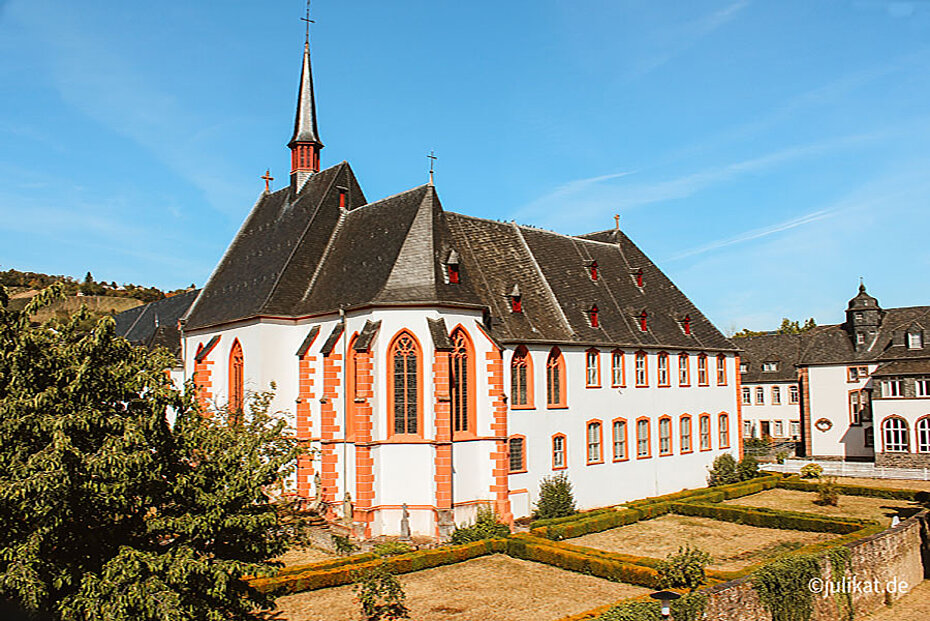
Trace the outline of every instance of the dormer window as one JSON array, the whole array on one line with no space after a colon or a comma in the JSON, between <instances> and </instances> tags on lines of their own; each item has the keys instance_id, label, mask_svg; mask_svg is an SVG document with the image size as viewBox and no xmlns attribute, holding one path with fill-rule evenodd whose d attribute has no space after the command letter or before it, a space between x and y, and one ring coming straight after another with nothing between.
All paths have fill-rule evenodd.
<instances>
[{"instance_id":1,"label":"dormer window","mask_svg":"<svg viewBox=\"0 0 930 621\"><path fill-rule=\"evenodd\" d=\"M648 332L648 313L644 309L638 317L641 332Z\"/></svg>"},{"instance_id":2,"label":"dormer window","mask_svg":"<svg viewBox=\"0 0 930 621\"><path fill-rule=\"evenodd\" d=\"M684 334L689 335L691 334L691 319L689 315L685 315L681 320L681 327Z\"/></svg>"},{"instance_id":3,"label":"dormer window","mask_svg":"<svg viewBox=\"0 0 930 621\"><path fill-rule=\"evenodd\" d=\"M596 260L588 263L587 262L587 266L591 280L596 282L598 279L598 264Z\"/></svg>"},{"instance_id":4,"label":"dormer window","mask_svg":"<svg viewBox=\"0 0 930 621\"><path fill-rule=\"evenodd\" d=\"M778 362L763 362L762 367L762 371L766 373L772 373L778 371Z\"/></svg>"},{"instance_id":5,"label":"dormer window","mask_svg":"<svg viewBox=\"0 0 930 621\"><path fill-rule=\"evenodd\" d=\"M642 288L644 287L644 282L643 271L641 267L631 273L631 277L632 276L637 287Z\"/></svg>"},{"instance_id":6,"label":"dormer window","mask_svg":"<svg viewBox=\"0 0 930 621\"><path fill-rule=\"evenodd\" d=\"M599 312L596 304L590 308L588 312L589 320L591 327L595 328L599 328Z\"/></svg>"},{"instance_id":7,"label":"dormer window","mask_svg":"<svg viewBox=\"0 0 930 621\"><path fill-rule=\"evenodd\" d=\"M922 334L919 332L912 332L907 334L907 343L908 349L922 349Z\"/></svg>"},{"instance_id":8,"label":"dormer window","mask_svg":"<svg viewBox=\"0 0 930 621\"><path fill-rule=\"evenodd\" d=\"M514 313L522 313L522 296L520 291L518 285L515 285L513 289L507 296L510 302L511 312Z\"/></svg>"},{"instance_id":9,"label":"dormer window","mask_svg":"<svg viewBox=\"0 0 930 621\"><path fill-rule=\"evenodd\" d=\"M460 282L459 257L456 251L452 250L449 254L446 263L448 283L452 284L457 284Z\"/></svg>"}]
</instances>

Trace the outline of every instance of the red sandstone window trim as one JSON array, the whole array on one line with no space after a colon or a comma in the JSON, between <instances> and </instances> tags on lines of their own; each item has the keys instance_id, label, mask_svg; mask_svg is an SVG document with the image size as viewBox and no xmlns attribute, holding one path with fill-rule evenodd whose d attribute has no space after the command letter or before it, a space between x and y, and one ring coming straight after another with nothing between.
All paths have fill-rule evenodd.
<instances>
[{"instance_id":1,"label":"red sandstone window trim","mask_svg":"<svg viewBox=\"0 0 930 621\"><path fill-rule=\"evenodd\" d=\"M392 339L388 351L388 359L385 368L387 388L387 402L389 406L388 437L400 440L423 437L423 402L424 398L423 365L423 348L414 334L408 330L402 329ZM396 423L397 407L395 400L395 386L397 379L396 358L395 354L400 352L405 353L405 359L412 353L415 358L413 379L415 383L415 408L416 416L411 422L408 418L404 427L409 430L409 423L414 422L417 428L412 432L406 431L398 432ZM404 382L409 387L409 363L405 363ZM407 396L411 393L408 387ZM409 404L404 409L409 409Z\"/></svg>"},{"instance_id":2,"label":"red sandstone window trim","mask_svg":"<svg viewBox=\"0 0 930 621\"><path fill-rule=\"evenodd\" d=\"M586 422L585 429L585 442L586 450L585 455L586 461L586 465L595 465L604 463L603 454L603 427L601 419L591 419ZM592 460L592 449L596 449L596 458ZM592 441L592 430L596 431L596 437Z\"/></svg>"},{"instance_id":3,"label":"red sandstone window trim","mask_svg":"<svg viewBox=\"0 0 930 621\"><path fill-rule=\"evenodd\" d=\"M453 438L473 438L476 434L476 377L475 350L470 336L463 326L459 325L451 331L450 338L453 344L453 350L450 356L451 415L453 426ZM458 413L464 400L464 412ZM464 375L464 383L459 380L460 375Z\"/></svg>"},{"instance_id":4,"label":"red sandstone window trim","mask_svg":"<svg viewBox=\"0 0 930 621\"><path fill-rule=\"evenodd\" d=\"M719 448L722 449L730 448L730 434L729 415L725 412L718 413L718 438Z\"/></svg>"},{"instance_id":5,"label":"red sandstone window trim","mask_svg":"<svg viewBox=\"0 0 930 621\"><path fill-rule=\"evenodd\" d=\"M674 451L674 432L672 424L672 417L665 415L658 419L659 455L661 457L673 455ZM667 450L662 450L663 434L663 423L667 424L668 436L668 446Z\"/></svg>"},{"instance_id":6,"label":"red sandstone window trim","mask_svg":"<svg viewBox=\"0 0 930 621\"><path fill-rule=\"evenodd\" d=\"M679 423L680 447L680 454L686 454L694 452L693 423L691 415L687 414L683 414L680 418ZM684 433L685 429L685 425L687 425L687 434ZM687 438L687 446L686 448L685 441L686 436Z\"/></svg>"},{"instance_id":7,"label":"red sandstone window trim","mask_svg":"<svg viewBox=\"0 0 930 621\"><path fill-rule=\"evenodd\" d=\"M621 350L613 350L611 354L611 387L626 387L625 366L625 352ZM619 383L616 382L618 374L619 369Z\"/></svg>"},{"instance_id":8,"label":"red sandstone window trim","mask_svg":"<svg viewBox=\"0 0 930 621\"><path fill-rule=\"evenodd\" d=\"M636 419L636 428L635 432L637 440L636 449L636 459L648 459L652 457L651 432L651 420L647 417L640 417ZM643 453L640 452L640 446L644 439L647 452ZM645 435L642 434L643 429L645 429ZM645 422L645 426L641 425Z\"/></svg>"},{"instance_id":9,"label":"red sandstone window trim","mask_svg":"<svg viewBox=\"0 0 930 621\"><path fill-rule=\"evenodd\" d=\"M547 409L559 409L567 407L567 386L566 367L563 354L557 346L551 349L548 357L546 366L547 388Z\"/></svg>"},{"instance_id":10,"label":"red sandstone window trim","mask_svg":"<svg viewBox=\"0 0 930 621\"><path fill-rule=\"evenodd\" d=\"M699 441L700 451L710 451L713 449L712 440L712 431L711 418L708 413L702 413L699 418ZM706 435L704 430L705 420L706 422Z\"/></svg>"},{"instance_id":11,"label":"red sandstone window trim","mask_svg":"<svg viewBox=\"0 0 930 621\"><path fill-rule=\"evenodd\" d=\"M629 448L629 426L626 418L622 417L618 417L611 421L611 435L612 445L611 450L613 462L629 461L630 446ZM622 443L623 451L622 456L618 457L617 454L618 437L617 430L617 424L621 424L622 434Z\"/></svg>"},{"instance_id":12,"label":"red sandstone window trim","mask_svg":"<svg viewBox=\"0 0 930 621\"><path fill-rule=\"evenodd\" d=\"M533 368L532 355L525 346L519 345L514 352L511 361L511 409L519 410L524 409L535 409L534 400ZM522 402L519 395L521 384L524 392Z\"/></svg>"}]
</instances>

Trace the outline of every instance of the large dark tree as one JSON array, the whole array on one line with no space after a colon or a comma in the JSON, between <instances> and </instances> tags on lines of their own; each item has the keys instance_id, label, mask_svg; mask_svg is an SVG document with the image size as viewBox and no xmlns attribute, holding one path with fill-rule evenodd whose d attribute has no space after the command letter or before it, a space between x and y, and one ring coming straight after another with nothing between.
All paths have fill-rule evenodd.
<instances>
[{"instance_id":1,"label":"large dark tree","mask_svg":"<svg viewBox=\"0 0 930 621\"><path fill-rule=\"evenodd\" d=\"M167 352L147 352L114 335L114 321L106 316L88 331L80 315L64 323L31 326L27 317L61 294L54 287L38 295L22 313L7 310L7 296L0 286L0 599L45 618L68 620L229 620L253 618L253 611L271 603L239 579L243 575L265 575L274 569L266 560L282 552L286 544L271 495L296 456L297 446L285 436L283 423L268 414L269 398L266 394L239 424L230 424L224 413L199 413L189 391L174 391L164 371L171 361ZM172 408L178 418L172 427L165 417Z\"/></svg>"}]
</instances>

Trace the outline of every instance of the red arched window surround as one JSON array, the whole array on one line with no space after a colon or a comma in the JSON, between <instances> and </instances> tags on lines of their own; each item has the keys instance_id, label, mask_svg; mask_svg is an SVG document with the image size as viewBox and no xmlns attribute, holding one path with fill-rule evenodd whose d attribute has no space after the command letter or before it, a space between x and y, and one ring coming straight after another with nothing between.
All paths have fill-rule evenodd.
<instances>
[{"instance_id":1,"label":"red arched window surround","mask_svg":"<svg viewBox=\"0 0 930 621\"><path fill-rule=\"evenodd\" d=\"M355 420L357 412L357 403L361 401L358 380L358 353L353 349L358 336L357 331L348 342L347 353L348 358L346 372L346 393L347 397L346 406L346 417L344 435L346 440L353 441L356 429Z\"/></svg>"},{"instance_id":2,"label":"red arched window surround","mask_svg":"<svg viewBox=\"0 0 930 621\"><path fill-rule=\"evenodd\" d=\"M566 371L565 367L564 356L558 347L553 347L549 354L546 367L547 387L547 408L565 408L567 401Z\"/></svg>"},{"instance_id":3,"label":"red arched window surround","mask_svg":"<svg viewBox=\"0 0 930 621\"><path fill-rule=\"evenodd\" d=\"M693 452L694 440L693 435L692 418L689 414L685 414L680 417L679 425L680 453L689 453Z\"/></svg>"},{"instance_id":4,"label":"red arched window surround","mask_svg":"<svg viewBox=\"0 0 930 621\"><path fill-rule=\"evenodd\" d=\"M511 362L511 409L534 409L533 375L532 356L525 346L521 345L514 352Z\"/></svg>"},{"instance_id":5,"label":"red arched window surround","mask_svg":"<svg viewBox=\"0 0 930 621\"><path fill-rule=\"evenodd\" d=\"M474 349L470 338L464 328L458 326L452 332L450 337L453 347L450 358L451 408L452 413L453 431L456 435L466 434L471 436L475 434L475 358Z\"/></svg>"},{"instance_id":6,"label":"red arched window surround","mask_svg":"<svg viewBox=\"0 0 930 621\"><path fill-rule=\"evenodd\" d=\"M238 339L235 339L230 350L228 379L229 383L229 395L228 400L231 419L241 420L244 407L244 359L242 347Z\"/></svg>"},{"instance_id":7,"label":"red arched window surround","mask_svg":"<svg viewBox=\"0 0 930 621\"><path fill-rule=\"evenodd\" d=\"M602 421L598 419L594 419L586 421L586 432L585 436L586 444L586 465L603 464L603 428Z\"/></svg>"},{"instance_id":8,"label":"red arched window surround","mask_svg":"<svg viewBox=\"0 0 930 621\"><path fill-rule=\"evenodd\" d=\"M553 434L551 441L552 455L552 470L563 470L567 468L568 453L568 445L566 435L562 433Z\"/></svg>"},{"instance_id":9,"label":"red arched window surround","mask_svg":"<svg viewBox=\"0 0 930 621\"><path fill-rule=\"evenodd\" d=\"M388 376L389 432L390 437L401 437L422 436L423 372L422 347L414 335L406 330L402 330L392 340L388 352L387 372Z\"/></svg>"},{"instance_id":10,"label":"red arched window surround","mask_svg":"<svg viewBox=\"0 0 930 621\"><path fill-rule=\"evenodd\" d=\"M728 413L724 412L718 413L718 431L719 439L718 437L719 447L721 449L730 447L730 429Z\"/></svg>"},{"instance_id":11,"label":"red arched window surround","mask_svg":"<svg viewBox=\"0 0 930 621\"><path fill-rule=\"evenodd\" d=\"M600 351L595 348L590 348L585 353L585 376L587 388L599 388L601 385L601 372Z\"/></svg>"}]
</instances>

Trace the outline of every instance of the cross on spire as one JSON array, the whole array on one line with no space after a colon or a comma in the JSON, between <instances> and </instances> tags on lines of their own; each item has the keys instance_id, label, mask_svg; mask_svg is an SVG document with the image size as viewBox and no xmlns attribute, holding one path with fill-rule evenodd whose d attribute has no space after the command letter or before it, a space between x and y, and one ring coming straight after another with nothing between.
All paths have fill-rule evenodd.
<instances>
[{"instance_id":1,"label":"cross on spire","mask_svg":"<svg viewBox=\"0 0 930 621\"><path fill-rule=\"evenodd\" d=\"M429 178L429 185L433 185L434 179L433 180L434 174L434 163L438 158L434 155L434 151L432 149L427 157L430 161Z\"/></svg>"},{"instance_id":2,"label":"cross on spire","mask_svg":"<svg viewBox=\"0 0 930 621\"><path fill-rule=\"evenodd\" d=\"M310 18L310 0L307 0L306 11L306 16L301 18L301 21L306 21L305 42L305 46L309 46L309 36L310 24L316 22Z\"/></svg>"},{"instance_id":3,"label":"cross on spire","mask_svg":"<svg viewBox=\"0 0 930 621\"><path fill-rule=\"evenodd\" d=\"M274 177L270 176L270 169L267 169L265 174L259 178L266 180L265 181L265 192L270 192L270 181L274 181Z\"/></svg>"}]
</instances>

